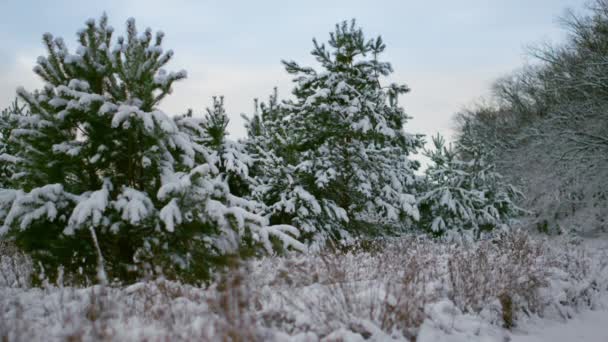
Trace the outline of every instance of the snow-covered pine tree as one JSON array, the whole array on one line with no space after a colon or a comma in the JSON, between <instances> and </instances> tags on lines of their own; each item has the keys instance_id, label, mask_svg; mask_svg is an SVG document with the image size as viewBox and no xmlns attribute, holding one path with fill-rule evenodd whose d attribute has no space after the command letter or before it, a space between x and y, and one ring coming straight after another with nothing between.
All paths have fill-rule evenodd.
<instances>
[{"instance_id":1,"label":"snow-covered pine tree","mask_svg":"<svg viewBox=\"0 0 608 342\"><path fill-rule=\"evenodd\" d=\"M432 163L425 171L426 178L425 183L426 191L420 195L418 201L421 214L420 226L435 236L440 236L446 233L463 233L472 238L479 238L483 232L508 226L514 216L522 211L512 202L522 194L511 185L503 182L501 175L494 171L492 164L487 163L483 155L481 145L465 147L476 151L469 151L469 156L476 156L466 161L461 160L459 151L447 146L443 137L439 135L432 138L434 148L430 150L425 150L425 155L430 158Z\"/></svg>"},{"instance_id":2,"label":"snow-covered pine tree","mask_svg":"<svg viewBox=\"0 0 608 342\"><path fill-rule=\"evenodd\" d=\"M431 139L435 149L425 150L424 154L430 159L432 164L425 171L425 186L429 189L418 198L421 215L420 225L425 229L435 235L441 235L448 230L463 231L475 231L478 227L479 213L478 209L483 207L483 195L478 191L471 188L472 182L471 175L464 170L464 164L457 159L455 151L450 147L446 146L444 138L438 135ZM489 216L491 220L496 220L496 212L491 211Z\"/></svg>"},{"instance_id":3,"label":"snow-covered pine tree","mask_svg":"<svg viewBox=\"0 0 608 342\"><path fill-rule=\"evenodd\" d=\"M14 165L17 160L13 157L15 154L15 149L9 140L11 135L12 130L16 128L19 116L26 114L26 106L19 103L18 99L15 99L13 103L8 107L0 112L0 189L10 187L11 181L14 171Z\"/></svg>"},{"instance_id":4,"label":"snow-covered pine tree","mask_svg":"<svg viewBox=\"0 0 608 342\"><path fill-rule=\"evenodd\" d=\"M473 182L475 187L483 191L486 202L496 210L501 218L502 224L508 224L513 218L527 212L514 203L524 198L524 194L514 185L506 181L500 172L497 170L494 150L484 141L479 139L480 136L469 131L469 126L465 125L461 130L461 135L456 144L455 149L460 159L466 163L467 171L473 175Z\"/></svg>"},{"instance_id":5,"label":"snow-covered pine tree","mask_svg":"<svg viewBox=\"0 0 608 342\"><path fill-rule=\"evenodd\" d=\"M404 85L384 85L380 82L393 71L390 64L379 59L386 47L380 36L368 41L354 21L339 24L331 35L327 46L313 39L314 47L312 54L321 65L321 71L301 66L292 61L284 62L287 72L293 75L296 86L293 92L295 99L288 101L283 105L287 144L296 151L297 158L294 162L294 191L300 192L293 195L285 194L284 211L299 212L288 199L294 197L312 203L313 210L305 210L301 216L318 231L337 239L358 234L377 234L385 230L393 231L406 228L419 216L413 191L414 174L419 162L409 160L408 155L415 152L422 144L422 137L405 133L403 127L408 117L398 102L398 96L410 90Z\"/></svg>"},{"instance_id":6,"label":"snow-covered pine tree","mask_svg":"<svg viewBox=\"0 0 608 342\"><path fill-rule=\"evenodd\" d=\"M13 188L0 192L0 234L13 239L46 268L47 276L62 264L72 276L92 280L96 273L102 280L104 274L124 280L158 271L190 281L199 281L208 274L210 265L224 254L236 252L244 236L271 251L274 236L287 246L304 247L291 236L299 234L295 228L283 225L268 227L267 220L251 211L256 204L233 195L217 167L216 155L201 142L203 131L200 121L184 116L171 118L158 108L160 101L171 92L173 83L186 77L186 72L167 72L162 68L172 59L173 51L162 51L163 32L153 35L150 29L138 34L133 18L127 21L127 35L112 41L113 32L104 14L97 24L92 18L78 35L79 48L71 54L63 40L46 33L43 38L49 55L39 58L35 71L45 83L44 89L31 93L21 89L17 93L27 104L32 114L20 117L18 126L10 135L16 146L16 172L20 175Z\"/></svg>"},{"instance_id":7,"label":"snow-covered pine tree","mask_svg":"<svg viewBox=\"0 0 608 342\"><path fill-rule=\"evenodd\" d=\"M319 221L331 221L331 213L322 211L319 201L303 188L297 177L296 166L298 159L298 152L288 138L289 130L287 117L288 113L278 99L277 89L275 88L267 103L255 101L255 114L250 118L246 118L248 135L246 142L246 149L253 158L254 162L251 168L251 174L253 181L251 197L257 201L266 204L264 208L266 215L272 224L292 224L304 232L303 238L310 241L319 236L314 236L318 232L316 226Z\"/></svg>"},{"instance_id":8,"label":"snow-covered pine tree","mask_svg":"<svg viewBox=\"0 0 608 342\"><path fill-rule=\"evenodd\" d=\"M207 108L204 116L195 117L190 109L186 114L177 119L178 126L188 133L196 143L206 147L210 154L208 158L217 170L217 176L228 185L230 193L243 198L250 197L253 180L248 171L254 162L248 152L245 144L228 138L226 130L229 120L224 107L224 96L214 97L212 99L212 108ZM249 235L243 238L243 247L240 251L243 257L255 252L255 242ZM262 203L254 201L246 201L249 211L263 213L264 208Z\"/></svg>"},{"instance_id":9,"label":"snow-covered pine tree","mask_svg":"<svg viewBox=\"0 0 608 342\"><path fill-rule=\"evenodd\" d=\"M224 174L230 187L231 193L241 196L249 195L250 191L250 186L252 181L249 176L249 168L252 164L253 160L246 151L245 145L228 138L226 130L229 120L224 107L224 97L212 97L212 108L207 108L206 113L202 126L206 133L206 137L203 144L213 151L217 157L218 162L217 166L221 174Z\"/></svg>"}]
</instances>

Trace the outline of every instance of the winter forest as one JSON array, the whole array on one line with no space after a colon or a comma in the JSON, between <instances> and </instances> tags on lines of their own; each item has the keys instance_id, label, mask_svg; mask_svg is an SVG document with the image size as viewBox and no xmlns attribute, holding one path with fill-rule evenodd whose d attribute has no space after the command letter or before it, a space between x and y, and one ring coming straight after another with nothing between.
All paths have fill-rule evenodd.
<instances>
[{"instance_id":1,"label":"winter forest","mask_svg":"<svg viewBox=\"0 0 608 342\"><path fill-rule=\"evenodd\" d=\"M141 26L132 18L122 25L106 14L86 20L75 36L41 35L45 53L36 60L32 71L44 84L39 89L18 88L0 116L0 340L9 341L608 341L608 108L608 0L594 0L581 11L568 11L559 21L568 39L557 44L536 44L526 50L528 62L496 79L486 94L453 115L455 136L423 135L407 126L416 113L407 109L407 96L417 85L392 83L390 76L401 62L386 60L393 43L365 32L365 22L353 19L338 22L327 36L314 38L309 47L313 65L284 58L283 70L292 80L290 89L269 88L267 98L251 99L253 111L243 114L247 137L232 139L227 129L230 118L241 113L227 113L227 96L210 97L207 108L192 108L184 102L182 112L163 112L162 104L187 75L188 65L174 65L174 53L165 43L165 33Z\"/></svg>"}]
</instances>

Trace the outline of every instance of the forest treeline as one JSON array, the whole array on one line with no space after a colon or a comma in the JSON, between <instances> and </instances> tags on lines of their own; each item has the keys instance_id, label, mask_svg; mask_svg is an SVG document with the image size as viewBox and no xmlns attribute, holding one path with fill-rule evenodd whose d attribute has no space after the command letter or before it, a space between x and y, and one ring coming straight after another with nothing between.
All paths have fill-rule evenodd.
<instances>
[{"instance_id":1,"label":"forest treeline","mask_svg":"<svg viewBox=\"0 0 608 342\"><path fill-rule=\"evenodd\" d=\"M608 1L598 0L589 4L587 14L579 15L569 11L561 21L568 34L566 42L555 45L541 43L530 49L532 63L494 83L491 97L457 115L459 141L470 139L477 140L475 144L484 148L503 175L522 189L526 196L520 204L532 213L524 218L528 226L544 232L560 233L569 229L591 232L606 231L608 212Z\"/></svg>"}]
</instances>

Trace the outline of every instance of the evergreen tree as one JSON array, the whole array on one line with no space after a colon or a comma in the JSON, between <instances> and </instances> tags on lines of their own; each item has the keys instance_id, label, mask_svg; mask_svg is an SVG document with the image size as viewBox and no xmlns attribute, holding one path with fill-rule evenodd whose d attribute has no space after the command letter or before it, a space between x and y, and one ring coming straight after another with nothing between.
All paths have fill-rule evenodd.
<instances>
[{"instance_id":1,"label":"evergreen tree","mask_svg":"<svg viewBox=\"0 0 608 342\"><path fill-rule=\"evenodd\" d=\"M425 172L426 176L425 185L427 189L418 199L421 215L421 226L434 235L438 236L448 232L464 232L475 238L479 238L482 232L508 226L512 218L522 212L512 201L522 195L514 187L503 182L501 175L494 171L494 166L486 161L485 155L481 153L483 146L477 142L469 146L459 144L458 152L450 147L445 146L445 140L438 134L433 140L434 149L425 151L425 155L430 158L432 163ZM467 162L460 159L461 153L465 153L471 157Z\"/></svg>"},{"instance_id":2,"label":"evergreen tree","mask_svg":"<svg viewBox=\"0 0 608 342\"><path fill-rule=\"evenodd\" d=\"M203 144L213 151L217 157L219 172L224 174L229 185L232 193L241 196L247 195L250 191L250 186L251 180L249 176L249 168L253 161L246 151L245 145L227 138L227 134L226 130L229 120L224 107L224 97L213 97L212 108L207 108L205 118L202 124L204 130L206 134L206 138Z\"/></svg>"},{"instance_id":3,"label":"evergreen tree","mask_svg":"<svg viewBox=\"0 0 608 342\"><path fill-rule=\"evenodd\" d=\"M297 235L295 228L286 225L267 227L267 220L253 212L256 204L235 196L218 168L217 155L202 143L207 137L200 120L185 116L171 118L157 107L170 92L173 83L186 77L186 72L167 72L163 69L174 53L162 49L163 32L153 35L150 29L138 34L133 18L127 20L127 37L119 37L113 46L113 32L104 14L98 23L91 19L78 35L79 47L74 55L70 53L62 39L45 34L43 38L49 55L39 58L35 71L46 84L42 90L30 93L20 88L18 95L29 107L31 114L20 118L18 127L12 134L16 147L16 170L21 176L11 189L0 192L0 222L4 222L0 233L13 238L51 273L61 264L75 276L91 280L95 274L127 279L159 271L169 276L196 281L207 275L211 264L224 254L237 252L244 238L271 250L273 245L272 237L278 238L287 246L303 247L290 235Z\"/></svg>"},{"instance_id":4,"label":"evergreen tree","mask_svg":"<svg viewBox=\"0 0 608 342\"><path fill-rule=\"evenodd\" d=\"M384 229L393 231L405 228L419 217L413 194L414 174L419 164L407 158L421 146L421 137L403 133L403 127L408 117L398 103L398 96L408 91L407 86L394 84L384 87L380 80L392 72L391 64L378 60L385 47L381 38L366 40L361 29L357 28L354 21L336 25L336 31L330 34L329 47L314 40L313 55L321 65L321 71L292 62L284 62L287 72L293 75L296 86L293 92L295 98L280 106L274 105L262 112L262 120L254 117L249 128L261 129L275 155L268 157L270 165L279 164L285 165L275 171L288 185L279 193L266 199L275 216L290 218L292 223L307 231L313 231L337 239L360 234L378 234Z\"/></svg>"},{"instance_id":5,"label":"evergreen tree","mask_svg":"<svg viewBox=\"0 0 608 342\"><path fill-rule=\"evenodd\" d=\"M289 132L286 108L278 101L278 95L276 87L267 103L255 101L255 112L252 118L248 120L247 126L248 136L246 143L247 150L254 160L252 167L252 197L259 202L266 204L265 211L271 222L275 224L293 224L305 233L305 238L309 240L320 237L316 225L319 221L331 219L331 214L321 210L321 206L315 197L306 191L299 182L295 167L298 156L294 146L288 138Z\"/></svg>"},{"instance_id":6,"label":"evergreen tree","mask_svg":"<svg viewBox=\"0 0 608 342\"><path fill-rule=\"evenodd\" d=\"M11 182L14 172L14 164L16 163L15 154L15 149L13 145L10 141L11 132L17 127L19 117L26 114L26 109L25 105L20 105L18 99L15 99L13 103L7 108L0 112L0 188L6 188L10 187Z\"/></svg>"}]
</instances>

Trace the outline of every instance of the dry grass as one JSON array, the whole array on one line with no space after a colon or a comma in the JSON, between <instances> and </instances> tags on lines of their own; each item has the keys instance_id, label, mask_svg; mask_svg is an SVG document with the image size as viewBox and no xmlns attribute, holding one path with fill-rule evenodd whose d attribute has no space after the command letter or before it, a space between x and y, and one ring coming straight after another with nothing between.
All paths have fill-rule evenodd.
<instances>
[{"instance_id":1,"label":"dry grass","mask_svg":"<svg viewBox=\"0 0 608 342\"><path fill-rule=\"evenodd\" d=\"M0 287L17 287L22 288L29 287L31 283L32 271L32 262L30 258L19 250L9 241L0 240Z\"/></svg>"},{"instance_id":2,"label":"dry grass","mask_svg":"<svg viewBox=\"0 0 608 342\"><path fill-rule=\"evenodd\" d=\"M543 305L539 298L539 290L547 286L552 265L546 257L547 250L542 243L533 240L524 232L514 232L509 234L505 234L492 241L485 241L472 245L458 246L452 249L449 254L448 266L451 289L448 297L464 312L478 313L496 299L500 302L502 309L501 313L506 327L512 327L514 323L514 315L517 310L526 313L537 313L543 311Z\"/></svg>"},{"instance_id":3,"label":"dry grass","mask_svg":"<svg viewBox=\"0 0 608 342\"><path fill-rule=\"evenodd\" d=\"M222 275L219 280L213 287L215 295L208 298L208 302L210 310L215 316L214 325L214 336L209 336L209 340L228 341L261 341L265 340L265 336L258 326L254 308L252 307L256 300L256 293L250 288L251 284L247 281L248 273L248 268L245 264L234 267L228 272Z\"/></svg>"},{"instance_id":4,"label":"dry grass","mask_svg":"<svg viewBox=\"0 0 608 342\"><path fill-rule=\"evenodd\" d=\"M293 258L281 262L269 261L272 265L282 265L273 272L270 268L257 273L273 274L269 282L284 300L279 308L269 307L265 313L267 325L293 334L311 330L323 337L341 327L348 327L364 336L369 336L373 333L363 328L361 322L368 322L386 333L414 339L422 322L426 319L425 306L442 298L450 298L462 312L478 314L484 310L495 310L496 323L511 328L516 322L516 313L523 312L528 314L541 312L545 304L539 299L540 289L547 286L551 267L555 266L547 261L545 245L521 232L514 232L500 237L492 241L452 245L423 238L408 237L389 241L378 242L371 248L352 248L343 253L335 251L299 259ZM284 312L303 312L311 321L294 325L294 317Z\"/></svg>"},{"instance_id":5,"label":"dry grass","mask_svg":"<svg viewBox=\"0 0 608 342\"><path fill-rule=\"evenodd\" d=\"M526 314L540 313L556 305L567 315L563 308L572 305L590 305L603 284L595 275L608 265L608 256L604 255L605 263L592 262L592 256L573 248L557 253L546 244L517 231L489 241L467 244L451 244L415 237L369 242L343 250L329 250L317 254L267 258L234 265L208 288L199 288L161 279L135 284L127 287L97 286L82 289L58 285L40 289L22 289L4 286L0 292L0 339L11 341L50 340L80 341L84 340L207 341L271 341L297 335L313 340L321 339L340 340L339 330L378 340L393 338L415 340L423 323L430 318L427 306L448 299L461 311L483 317L491 324L512 328ZM546 293L556 275L564 280L566 296L560 299L548 297Z\"/></svg>"}]
</instances>

